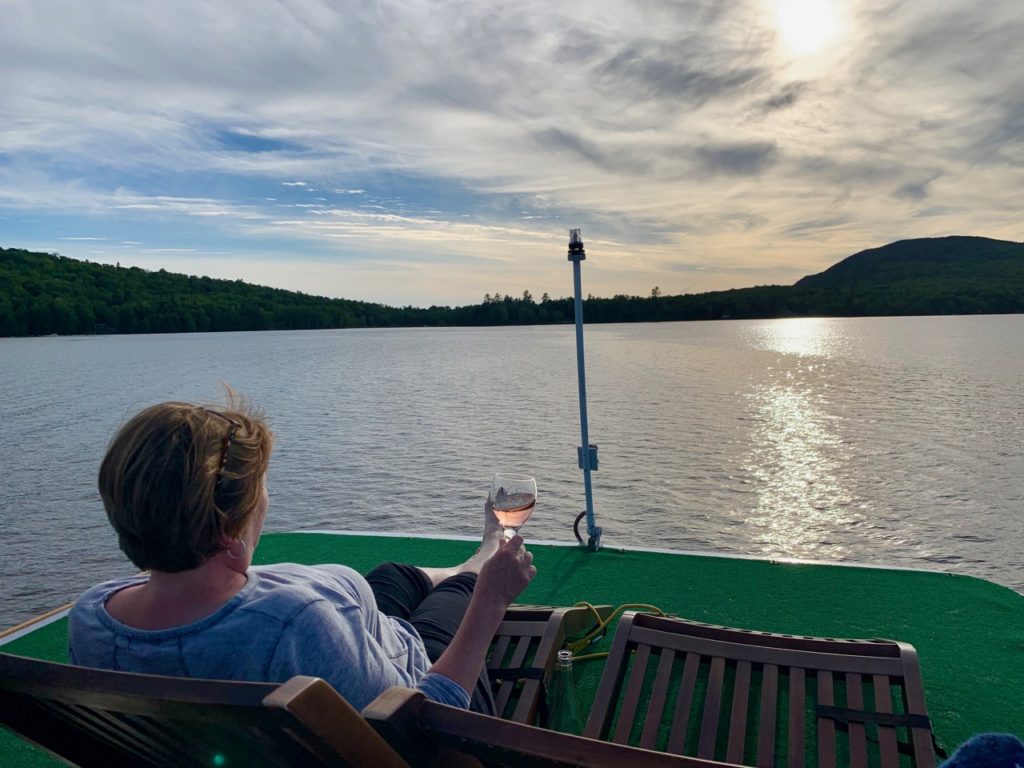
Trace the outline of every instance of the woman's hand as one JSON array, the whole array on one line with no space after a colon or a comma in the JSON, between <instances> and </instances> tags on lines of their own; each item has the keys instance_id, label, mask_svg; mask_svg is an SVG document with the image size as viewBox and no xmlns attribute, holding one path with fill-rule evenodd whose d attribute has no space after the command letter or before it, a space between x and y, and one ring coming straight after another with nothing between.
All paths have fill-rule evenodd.
<instances>
[{"instance_id":1,"label":"woman's hand","mask_svg":"<svg viewBox=\"0 0 1024 768\"><path fill-rule=\"evenodd\" d=\"M516 535L509 540L502 542L497 551L481 567L474 592L487 603L500 608L503 614L505 609L525 588L536 574L538 570L532 565L533 555L524 547L522 537Z\"/></svg>"}]
</instances>

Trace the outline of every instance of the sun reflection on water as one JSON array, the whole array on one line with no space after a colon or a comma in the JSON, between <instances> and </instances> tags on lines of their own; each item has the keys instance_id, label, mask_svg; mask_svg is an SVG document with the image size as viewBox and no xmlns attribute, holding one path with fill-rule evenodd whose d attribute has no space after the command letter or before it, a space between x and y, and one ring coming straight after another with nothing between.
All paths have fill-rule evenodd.
<instances>
[{"instance_id":1,"label":"sun reflection on water","mask_svg":"<svg viewBox=\"0 0 1024 768\"><path fill-rule=\"evenodd\" d=\"M783 354L771 367L765 383L763 371L760 382L749 395L749 410L754 426L744 468L754 480L758 503L746 522L765 555L843 559L847 550L830 532L864 522L864 513L843 481L842 464L848 455L841 429L842 417L830 409L828 390L829 362L819 356L833 350L836 343L827 320L810 318L771 324L758 328L761 348Z\"/></svg>"},{"instance_id":2,"label":"sun reflection on water","mask_svg":"<svg viewBox=\"0 0 1024 768\"><path fill-rule=\"evenodd\" d=\"M826 318L794 318L753 327L757 336L752 339L757 347L792 355L809 356L829 355L837 352L840 341L835 332L835 323Z\"/></svg>"}]
</instances>

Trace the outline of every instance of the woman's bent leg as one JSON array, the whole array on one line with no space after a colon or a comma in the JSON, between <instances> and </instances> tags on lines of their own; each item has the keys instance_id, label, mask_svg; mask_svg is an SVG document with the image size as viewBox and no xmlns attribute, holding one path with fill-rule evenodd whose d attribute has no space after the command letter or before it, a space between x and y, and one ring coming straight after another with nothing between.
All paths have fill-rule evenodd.
<instances>
[{"instance_id":1,"label":"woman's bent leg","mask_svg":"<svg viewBox=\"0 0 1024 768\"><path fill-rule=\"evenodd\" d=\"M436 661L452 641L467 609L477 578L476 573L461 573L443 581L433 588L429 577L418 567L396 563L386 563L375 568L366 576L381 612L410 622L420 635L431 661ZM471 693L471 710L493 715L495 707L486 669L482 669L477 685Z\"/></svg>"},{"instance_id":2,"label":"woman's bent leg","mask_svg":"<svg viewBox=\"0 0 1024 768\"><path fill-rule=\"evenodd\" d=\"M418 567L397 563L385 563L373 569L366 577L374 594L379 610L386 615L410 621L413 613L430 593L433 586L430 579Z\"/></svg>"}]
</instances>

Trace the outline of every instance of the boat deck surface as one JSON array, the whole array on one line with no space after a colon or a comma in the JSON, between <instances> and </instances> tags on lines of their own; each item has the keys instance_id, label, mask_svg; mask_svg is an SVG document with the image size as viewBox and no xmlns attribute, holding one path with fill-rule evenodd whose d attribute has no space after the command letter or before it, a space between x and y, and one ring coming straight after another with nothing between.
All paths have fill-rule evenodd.
<instances>
[{"instance_id":1,"label":"boat deck surface","mask_svg":"<svg viewBox=\"0 0 1024 768\"><path fill-rule=\"evenodd\" d=\"M937 572L787 562L607 548L595 554L577 546L530 544L539 573L519 602L551 605L644 603L695 621L789 634L852 638L888 638L912 643L919 653L927 700L938 744L949 751L974 733L986 731L1009 732L1024 736L1024 710L1019 687L1024 678L1024 595L980 579ZM444 566L463 561L476 547L467 540L319 533L264 534L256 554L255 562L344 563L364 573L382 561L394 560L428 566ZM59 618L3 643L2 651L66 662L66 618ZM0 762L11 768L57 764L5 731L0 734ZM580 662L576 679L584 707L591 701L601 672L602 661ZM612 627L606 639L587 651L608 650Z\"/></svg>"}]
</instances>

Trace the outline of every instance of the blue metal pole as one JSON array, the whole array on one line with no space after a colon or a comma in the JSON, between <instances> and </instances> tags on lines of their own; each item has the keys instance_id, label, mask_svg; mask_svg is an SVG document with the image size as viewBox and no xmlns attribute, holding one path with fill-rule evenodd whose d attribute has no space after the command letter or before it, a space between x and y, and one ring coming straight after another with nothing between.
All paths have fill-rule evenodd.
<instances>
[{"instance_id":1,"label":"blue metal pole","mask_svg":"<svg viewBox=\"0 0 1024 768\"><path fill-rule=\"evenodd\" d=\"M573 263L574 299L579 399L581 434L581 445L578 451L579 465L584 474L588 547L594 550L599 549L602 530L596 524L593 506L591 471L598 469L597 446L590 444L587 411L585 364L583 333L583 312L581 274L581 261L585 259L585 252L579 229L570 230L569 258Z\"/></svg>"}]
</instances>

